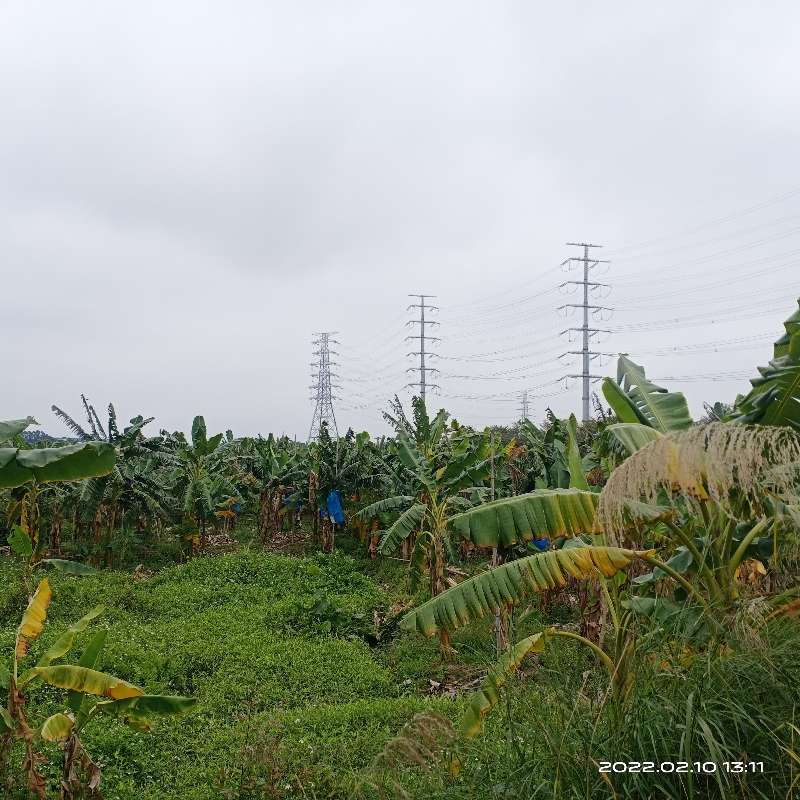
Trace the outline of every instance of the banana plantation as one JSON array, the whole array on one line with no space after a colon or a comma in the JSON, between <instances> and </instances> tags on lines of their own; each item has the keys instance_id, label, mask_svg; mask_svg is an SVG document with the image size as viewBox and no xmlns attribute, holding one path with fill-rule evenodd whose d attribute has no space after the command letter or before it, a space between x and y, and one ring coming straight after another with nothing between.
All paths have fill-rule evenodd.
<instances>
[{"instance_id":1,"label":"banana plantation","mask_svg":"<svg viewBox=\"0 0 800 800\"><path fill-rule=\"evenodd\" d=\"M158 429L157 417L117 413L126 399L102 407L87 398L54 397L52 420L18 417L0 423L0 792L3 797L132 800L327 798L792 798L800 791L800 307L776 334L773 356L736 398L710 398L703 419L693 418L682 392L653 383L644 367L624 355L598 388L592 421L555 417L477 430L417 397L409 404L387 397L385 417L394 433L381 438L351 431L338 438L324 424L313 442L208 431L203 415L187 414L187 434ZM61 440L34 434L37 426L68 431Z\"/></svg>"}]
</instances>

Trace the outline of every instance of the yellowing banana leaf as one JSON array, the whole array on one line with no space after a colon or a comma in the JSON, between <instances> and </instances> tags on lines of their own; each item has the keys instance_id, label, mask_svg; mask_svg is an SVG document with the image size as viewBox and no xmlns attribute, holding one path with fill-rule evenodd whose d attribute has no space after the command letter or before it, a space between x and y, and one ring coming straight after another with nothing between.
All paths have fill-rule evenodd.
<instances>
[{"instance_id":1,"label":"yellowing banana leaf","mask_svg":"<svg viewBox=\"0 0 800 800\"><path fill-rule=\"evenodd\" d=\"M635 551L616 547L588 546L546 551L502 565L465 581L424 603L404 616L400 623L402 628L431 636L443 629L452 631L495 612L497 608L518 603L534 593L564 585L569 576L580 579L599 573L609 578L636 559L650 554L650 551Z\"/></svg>"},{"instance_id":2,"label":"yellowing banana leaf","mask_svg":"<svg viewBox=\"0 0 800 800\"><path fill-rule=\"evenodd\" d=\"M28 651L31 642L41 634L47 614L47 610L52 597L52 591L46 578L40 582L23 615L20 625L17 630L15 656L17 660L24 658Z\"/></svg>"},{"instance_id":3,"label":"yellowing banana leaf","mask_svg":"<svg viewBox=\"0 0 800 800\"><path fill-rule=\"evenodd\" d=\"M479 688L471 697L468 708L462 720L461 733L467 739L473 738L483 731L484 718L500 700L500 690L519 667L525 657L531 653L542 653L545 645L545 634L540 632L524 639L512 646L491 669Z\"/></svg>"},{"instance_id":4,"label":"yellowing banana leaf","mask_svg":"<svg viewBox=\"0 0 800 800\"><path fill-rule=\"evenodd\" d=\"M775 596L769 600L769 605L772 610L766 619L771 619L779 616L796 617L800 617L800 586L795 586Z\"/></svg>"},{"instance_id":5,"label":"yellowing banana leaf","mask_svg":"<svg viewBox=\"0 0 800 800\"><path fill-rule=\"evenodd\" d=\"M574 489L545 489L509 498L505 498L481 505L452 517L449 524L462 538L471 540L476 546L489 548L510 546L518 542L544 537L555 538L565 536L570 537L593 530L598 497L595 493Z\"/></svg>"},{"instance_id":6,"label":"yellowing banana leaf","mask_svg":"<svg viewBox=\"0 0 800 800\"><path fill-rule=\"evenodd\" d=\"M37 667L29 671L32 677L38 677L50 685L61 688L98 696L106 696L116 700L140 696L144 694L141 689L125 681L105 673L84 667L69 665Z\"/></svg>"},{"instance_id":7,"label":"yellowing banana leaf","mask_svg":"<svg viewBox=\"0 0 800 800\"><path fill-rule=\"evenodd\" d=\"M48 718L42 726L40 734L42 738L47 741L54 742L64 741L69 738L74 726L74 720L65 714L61 713L56 713Z\"/></svg>"}]
</instances>

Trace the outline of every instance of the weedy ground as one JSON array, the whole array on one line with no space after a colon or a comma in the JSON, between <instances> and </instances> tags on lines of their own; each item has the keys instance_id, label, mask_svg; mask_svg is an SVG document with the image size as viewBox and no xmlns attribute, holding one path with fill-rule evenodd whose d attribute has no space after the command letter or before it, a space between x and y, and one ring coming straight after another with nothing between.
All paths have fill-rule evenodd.
<instances>
[{"instance_id":1,"label":"weedy ground","mask_svg":"<svg viewBox=\"0 0 800 800\"><path fill-rule=\"evenodd\" d=\"M795 776L785 749L800 713L800 635L795 626L776 629L762 647L686 659L663 642L641 661L632 704L623 714L608 707L604 675L584 649L560 644L528 664L490 720L485 735L465 752L461 775L453 780L443 765L398 767L388 780L371 766L390 738L420 711L432 711L457 723L466 703L461 688L474 686L493 658L493 643L488 624L473 626L456 635L457 664L442 663L436 642L399 631L389 623L413 600L406 591L404 565L393 561L369 562L340 551L330 555L276 555L245 549L229 554L201 557L151 573L107 571L83 578L50 575L54 591L48 626L32 653L32 659L71 623L100 602L107 610L97 623L110 629L102 668L153 692L195 696L199 706L183 719L157 721L154 733L141 733L108 719L98 719L85 731L85 745L102 765L107 800L258 800L278 798L417 797L428 799L602 797L618 797L784 797ZM600 776L593 764L596 760L678 760L680 754L703 761L739 758L767 761L767 775L746 777ZM14 565L0 560L0 652L10 654L25 597ZM31 690L30 717L40 721L59 708L57 691L41 687ZM545 621L535 609L516 633L539 629ZM376 622L384 623L385 636L376 639ZM357 552L354 544L343 538L341 547ZM55 792L56 768L47 773ZM48 746L55 765L58 753Z\"/></svg>"},{"instance_id":2,"label":"weedy ground","mask_svg":"<svg viewBox=\"0 0 800 800\"><path fill-rule=\"evenodd\" d=\"M50 575L53 599L45 632L31 653L32 661L73 621L100 602L107 608L96 624L110 629L101 668L153 692L198 697L198 708L183 719L158 721L152 735L98 717L84 735L86 747L102 763L105 795L108 799L330 796L331 792L345 792L347 783L416 712L431 707L456 717L459 703L427 694L433 685L447 686L436 645L402 633L385 643L375 640L376 623L403 603L403 570L389 567L369 578L356 560L346 554L285 556L245 550L220 556L200 557L143 578L130 572L106 571L84 578ZM0 651L10 655L25 596L17 572L9 562L0 562ZM57 708L58 692L45 686L30 690L30 717L40 720ZM480 658L486 642L477 631L465 639L473 661Z\"/></svg>"}]
</instances>

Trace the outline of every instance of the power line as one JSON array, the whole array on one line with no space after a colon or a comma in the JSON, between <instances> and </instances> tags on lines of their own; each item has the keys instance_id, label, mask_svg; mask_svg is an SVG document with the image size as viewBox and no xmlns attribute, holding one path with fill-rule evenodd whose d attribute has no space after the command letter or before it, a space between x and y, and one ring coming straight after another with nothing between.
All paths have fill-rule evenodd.
<instances>
[{"instance_id":1,"label":"power line","mask_svg":"<svg viewBox=\"0 0 800 800\"><path fill-rule=\"evenodd\" d=\"M677 245L666 248L660 248L655 252L651 254L624 256L619 258L615 255L614 260L615 264L620 262L648 260L668 254L676 252L697 249L727 240L735 240L755 232L775 227L784 223L800 221L797 213L769 220L748 228L739 228L730 232L709 238Z\"/></svg>"},{"instance_id":2,"label":"power line","mask_svg":"<svg viewBox=\"0 0 800 800\"><path fill-rule=\"evenodd\" d=\"M687 229L618 248L612 252L616 258L618 253L641 249L668 240L674 239L680 236L687 236L750 214L784 201L800 194L800 188L795 188L770 199L721 217L713 219L693 228Z\"/></svg>"}]
</instances>

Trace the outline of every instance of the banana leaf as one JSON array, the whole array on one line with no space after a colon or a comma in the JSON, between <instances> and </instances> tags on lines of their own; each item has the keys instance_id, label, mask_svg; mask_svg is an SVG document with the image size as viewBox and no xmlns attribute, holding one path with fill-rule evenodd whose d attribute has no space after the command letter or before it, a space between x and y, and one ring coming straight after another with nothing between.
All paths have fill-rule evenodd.
<instances>
[{"instance_id":1,"label":"banana leaf","mask_svg":"<svg viewBox=\"0 0 800 800\"><path fill-rule=\"evenodd\" d=\"M355 516L360 519L370 519L375 517L382 513L398 510L405 507L414 502L415 498L411 496L400 495L383 499L366 506L358 511Z\"/></svg>"},{"instance_id":2,"label":"banana leaf","mask_svg":"<svg viewBox=\"0 0 800 800\"><path fill-rule=\"evenodd\" d=\"M37 667L44 667L49 666L52 662L61 658L69 652L73 645L77 635L85 631L89 624L104 611L104 606L100 605L93 609L78 621L68 628L66 632L59 636L43 655L37 664Z\"/></svg>"},{"instance_id":3,"label":"banana leaf","mask_svg":"<svg viewBox=\"0 0 800 800\"><path fill-rule=\"evenodd\" d=\"M510 678L516 671L526 656L530 654L543 652L545 644L545 634L540 632L521 640L504 653L491 669L477 691L471 696L468 707L461 724L461 735L470 740L482 732L485 717L496 706L500 699L500 691Z\"/></svg>"},{"instance_id":4,"label":"banana leaf","mask_svg":"<svg viewBox=\"0 0 800 800\"><path fill-rule=\"evenodd\" d=\"M622 446L628 455L631 455L644 447L651 442L659 438L662 434L654 428L638 423L618 423L607 426L605 430L607 435L612 437L618 443Z\"/></svg>"},{"instance_id":5,"label":"banana leaf","mask_svg":"<svg viewBox=\"0 0 800 800\"><path fill-rule=\"evenodd\" d=\"M396 442L397 448L397 454L400 461L406 468L412 472L415 476L425 487L431 493L435 492L436 488L435 482L426 461L420 453L415 443L404 431L400 431L397 436Z\"/></svg>"},{"instance_id":6,"label":"banana leaf","mask_svg":"<svg viewBox=\"0 0 800 800\"><path fill-rule=\"evenodd\" d=\"M30 416L24 419L20 419L0 421L0 443L6 442L12 440L21 433L29 426L37 423L34 418Z\"/></svg>"},{"instance_id":7,"label":"banana leaf","mask_svg":"<svg viewBox=\"0 0 800 800\"><path fill-rule=\"evenodd\" d=\"M48 718L43 724L40 732L41 738L46 741L55 742L65 741L71 735L74 725L74 720L62 713L56 713Z\"/></svg>"},{"instance_id":8,"label":"banana leaf","mask_svg":"<svg viewBox=\"0 0 800 800\"><path fill-rule=\"evenodd\" d=\"M68 481L77 480L104 475L112 471L115 464L115 449L110 443L95 441L88 441L62 447L22 450L15 448L0 448L0 488L15 488L35 479L39 482Z\"/></svg>"},{"instance_id":9,"label":"banana leaf","mask_svg":"<svg viewBox=\"0 0 800 800\"><path fill-rule=\"evenodd\" d=\"M416 504L404 512L390 527L381 541L378 547L379 552L383 554L388 554L394 552L397 548L402 540L406 539L421 523L425 516L427 511L427 507L421 504Z\"/></svg>"},{"instance_id":10,"label":"banana leaf","mask_svg":"<svg viewBox=\"0 0 800 800\"><path fill-rule=\"evenodd\" d=\"M510 546L537 538L547 537L552 539L562 536L572 536L593 530L598 497L595 493L574 489L544 489L513 497L492 501L451 517L450 522L453 529L463 538L472 541L476 546L489 548Z\"/></svg>"},{"instance_id":11,"label":"banana leaf","mask_svg":"<svg viewBox=\"0 0 800 800\"><path fill-rule=\"evenodd\" d=\"M774 345L773 358L766 367L758 367L760 377L751 380L752 388L748 394L737 398L734 410L728 419L745 423L778 426L788 426L800 432L800 309L783 324L787 331Z\"/></svg>"},{"instance_id":12,"label":"banana leaf","mask_svg":"<svg viewBox=\"0 0 800 800\"><path fill-rule=\"evenodd\" d=\"M24 613L20 624L17 630L15 656L17 660L22 659L27 653L31 641L35 640L42 632L47 615L47 611L52 597L52 591L48 581L45 577L39 584Z\"/></svg>"},{"instance_id":13,"label":"banana leaf","mask_svg":"<svg viewBox=\"0 0 800 800\"><path fill-rule=\"evenodd\" d=\"M568 576L580 579L600 573L606 577L611 577L636 559L649 554L649 551L637 551L605 546L587 546L547 551L510 562L467 580L424 603L406 615L401 622L402 628L431 636L443 629L452 631L495 612L498 608L519 603L532 594L565 585Z\"/></svg>"},{"instance_id":14,"label":"banana leaf","mask_svg":"<svg viewBox=\"0 0 800 800\"><path fill-rule=\"evenodd\" d=\"M23 677L25 684L37 677L41 678L44 682L56 687L93 695L109 697L113 699L122 699L144 695L143 691L137 687L123 680L108 674L84 667L69 665L57 665L59 666L36 667L26 673Z\"/></svg>"},{"instance_id":15,"label":"banana leaf","mask_svg":"<svg viewBox=\"0 0 800 800\"><path fill-rule=\"evenodd\" d=\"M157 716L173 716L185 713L196 705L196 699L187 697L159 695L142 695L118 700L97 702L91 713L102 713L116 718L138 730L150 730L150 718Z\"/></svg>"},{"instance_id":16,"label":"banana leaf","mask_svg":"<svg viewBox=\"0 0 800 800\"><path fill-rule=\"evenodd\" d=\"M570 488L575 488L589 492L589 485L583 470L583 466L578 446L577 437L577 421L575 415L571 414L565 426L568 434L567 442L566 455L567 463L570 476Z\"/></svg>"},{"instance_id":17,"label":"banana leaf","mask_svg":"<svg viewBox=\"0 0 800 800\"><path fill-rule=\"evenodd\" d=\"M692 425L692 420L685 397L681 392L669 392L664 388L655 384L646 377L644 368L621 354L618 361L616 386L606 378L603 385L603 392L618 418L624 422L639 422L664 433L671 431L684 430Z\"/></svg>"}]
</instances>

